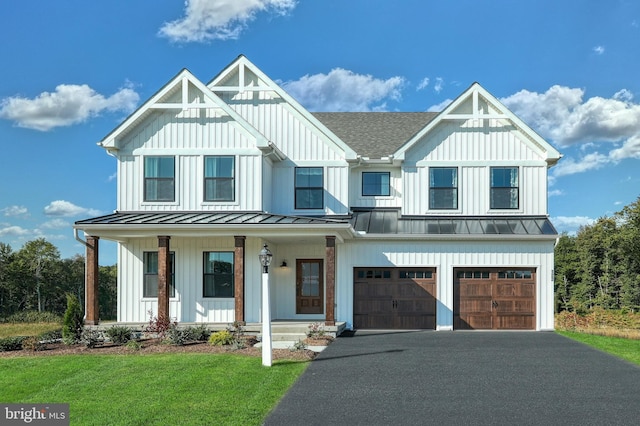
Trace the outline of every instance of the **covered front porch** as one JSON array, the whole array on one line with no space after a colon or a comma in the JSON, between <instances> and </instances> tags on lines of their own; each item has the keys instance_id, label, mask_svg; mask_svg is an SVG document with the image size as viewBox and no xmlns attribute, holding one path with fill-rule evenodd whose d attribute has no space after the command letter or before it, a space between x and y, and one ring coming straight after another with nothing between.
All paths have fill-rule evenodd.
<instances>
[{"instance_id":1,"label":"covered front porch","mask_svg":"<svg viewBox=\"0 0 640 426\"><path fill-rule=\"evenodd\" d=\"M261 318L261 266L257 255L263 244L268 244L274 255L269 274L272 318L284 320L281 327L291 326L292 321L307 324L321 322L327 327L336 327L336 244L351 236L349 223L345 221L271 215L262 213L195 214L185 213L117 213L108 216L77 222L75 228L85 232L86 260L86 325L100 324L98 298L98 254L100 238L118 241L118 322L129 326L146 323L150 311L154 316L175 320L182 324L205 324L221 329L236 321L249 327L258 326ZM207 293L208 280L214 271L207 271L206 257L211 253L225 253L228 283L225 292L213 295ZM157 270L150 274L146 261L148 253L157 253ZM150 281L158 290L153 294L148 293ZM339 327L329 331L339 334Z\"/></svg>"}]
</instances>

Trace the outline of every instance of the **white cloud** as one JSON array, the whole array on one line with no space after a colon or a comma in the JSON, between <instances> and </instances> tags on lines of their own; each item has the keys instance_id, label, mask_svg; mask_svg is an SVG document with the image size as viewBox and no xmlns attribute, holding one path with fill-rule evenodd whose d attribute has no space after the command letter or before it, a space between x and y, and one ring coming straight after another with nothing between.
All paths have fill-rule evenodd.
<instances>
[{"instance_id":1,"label":"white cloud","mask_svg":"<svg viewBox=\"0 0 640 426\"><path fill-rule=\"evenodd\" d=\"M429 84L430 80L428 77L424 77L417 86L416 89L418 91L425 89Z\"/></svg>"},{"instance_id":2,"label":"white cloud","mask_svg":"<svg viewBox=\"0 0 640 426\"><path fill-rule=\"evenodd\" d=\"M554 189L556 190L552 190L548 191L548 195L549 197L554 196L559 196L564 195L564 191L563 191L559 189Z\"/></svg>"},{"instance_id":3,"label":"white cloud","mask_svg":"<svg viewBox=\"0 0 640 426\"><path fill-rule=\"evenodd\" d=\"M135 108L139 100L139 96L133 89L126 87L121 89L110 97L105 97L86 85L71 85L63 84L56 87L55 92L44 92L32 99L16 96L3 99L0 103L0 118L12 120L20 127L46 131L56 127L67 126L83 122L89 118L97 116L104 111L119 111L130 112Z\"/></svg>"},{"instance_id":4,"label":"white cloud","mask_svg":"<svg viewBox=\"0 0 640 426\"><path fill-rule=\"evenodd\" d=\"M107 182L111 182L117 179L117 172L114 173L107 178Z\"/></svg>"},{"instance_id":5,"label":"white cloud","mask_svg":"<svg viewBox=\"0 0 640 426\"><path fill-rule=\"evenodd\" d=\"M594 53L596 53L598 55L602 55L605 51L605 50L604 46L598 45L593 48Z\"/></svg>"},{"instance_id":6,"label":"white cloud","mask_svg":"<svg viewBox=\"0 0 640 426\"><path fill-rule=\"evenodd\" d=\"M443 78L437 76L434 87L434 91L439 94L442 90L444 85L444 81Z\"/></svg>"},{"instance_id":7,"label":"white cloud","mask_svg":"<svg viewBox=\"0 0 640 426\"><path fill-rule=\"evenodd\" d=\"M49 229L57 229L66 228L71 226L70 223L62 219L53 219L51 220L46 222L42 224L42 228Z\"/></svg>"},{"instance_id":8,"label":"white cloud","mask_svg":"<svg viewBox=\"0 0 640 426\"><path fill-rule=\"evenodd\" d=\"M3 212L4 216L18 216L25 215L28 213L28 209L26 207L22 206L13 205L2 209L0 209L1 212Z\"/></svg>"},{"instance_id":9,"label":"white cloud","mask_svg":"<svg viewBox=\"0 0 640 426\"><path fill-rule=\"evenodd\" d=\"M307 108L312 111L363 111L382 110L386 109L386 100L399 100L401 96L401 89L405 81L402 77L392 77L386 80L378 79L370 75L357 74L351 71L340 68L336 68L325 74L306 75L298 80L282 83L283 88Z\"/></svg>"},{"instance_id":10,"label":"white cloud","mask_svg":"<svg viewBox=\"0 0 640 426\"><path fill-rule=\"evenodd\" d=\"M590 225L596 221L596 219L591 218L584 216L575 216L571 217L563 216L559 216L555 217L551 217L551 221L559 232L564 232L575 233L581 226L585 226Z\"/></svg>"},{"instance_id":11,"label":"white cloud","mask_svg":"<svg viewBox=\"0 0 640 426\"><path fill-rule=\"evenodd\" d=\"M248 23L254 19L258 12L270 12L280 15L287 15L296 7L296 0L185 0L185 17L164 24L159 31L159 35L166 37L175 42L203 42L215 40L237 39Z\"/></svg>"},{"instance_id":12,"label":"white cloud","mask_svg":"<svg viewBox=\"0 0 640 426\"><path fill-rule=\"evenodd\" d=\"M44 208L45 215L50 216L56 216L67 217L72 216L85 215L96 216L102 214L98 210L80 207L73 204L67 201L61 200L57 200L52 202Z\"/></svg>"},{"instance_id":13,"label":"white cloud","mask_svg":"<svg viewBox=\"0 0 640 426\"><path fill-rule=\"evenodd\" d=\"M12 237L16 237L25 236L30 234L30 231L27 230L18 226L11 226L0 229L0 237L10 236Z\"/></svg>"},{"instance_id":14,"label":"white cloud","mask_svg":"<svg viewBox=\"0 0 640 426\"><path fill-rule=\"evenodd\" d=\"M453 100L451 99L447 99L436 105L433 105L427 109L427 112L440 112L444 110Z\"/></svg>"},{"instance_id":15,"label":"white cloud","mask_svg":"<svg viewBox=\"0 0 640 426\"><path fill-rule=\"evenodd\" d=\"M640 158L640 104L633 103L633 95L629 90L623 89L614 94L611 98L594 97L584 100L585 90L555 85L543 93L531 92L523 90L501 100L504 104L544 137L563 147L580 144L580 151L584 153L579 159L564 158L552 171L556 177L600 168L609 164L615 164L626 158ZM617 144L608 152L594 151L602 141Z\"/></svg>"}]
</instances>

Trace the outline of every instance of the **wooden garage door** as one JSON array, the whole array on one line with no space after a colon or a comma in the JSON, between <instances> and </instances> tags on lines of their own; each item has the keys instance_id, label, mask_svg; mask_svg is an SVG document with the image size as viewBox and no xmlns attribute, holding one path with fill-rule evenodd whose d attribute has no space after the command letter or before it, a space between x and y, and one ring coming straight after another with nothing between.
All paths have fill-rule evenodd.
<instances>
[{"instance_id":1,"label":"wooden garage door","mask_svg":"<svg viewBox=\"0 0 640 426\"><path fill-rule=\"evenodd\" d=\"M536 278L535 269L490 269L477 268L473 269L458 269L454 270L455 281L454 286L454 329L475 329L518 330L535 329L535 310Z\"/></svg>"},{"instance_id":2,"label":"wooden garage door","mask_svg":"<svg viewBox=\"0 0 640 426\"><path fill-rule=\"evenodd\" d=\"M436 299L436 268L354 268L354 326L358 329L435 329Z\"/></svg>"}]
</instances>

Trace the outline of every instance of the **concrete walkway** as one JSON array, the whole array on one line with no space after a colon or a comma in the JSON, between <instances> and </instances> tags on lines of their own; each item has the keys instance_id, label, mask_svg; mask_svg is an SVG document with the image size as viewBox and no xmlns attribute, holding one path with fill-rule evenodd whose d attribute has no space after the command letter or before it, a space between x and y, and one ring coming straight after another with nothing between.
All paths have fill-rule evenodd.
<instances>
[{"instance_id":1,"label":"concrete walkway","mask_svg":"<svg viewBox=\"0 0 640 426\"><path fill-rule=\"evenodd\" d=\"M390 332L358 331L351 337L340 337L317 357L265 421L266 425L583 425L640 425L640 368L551 332L442 332L424 331Z\"/></svg>"}]
</instances>

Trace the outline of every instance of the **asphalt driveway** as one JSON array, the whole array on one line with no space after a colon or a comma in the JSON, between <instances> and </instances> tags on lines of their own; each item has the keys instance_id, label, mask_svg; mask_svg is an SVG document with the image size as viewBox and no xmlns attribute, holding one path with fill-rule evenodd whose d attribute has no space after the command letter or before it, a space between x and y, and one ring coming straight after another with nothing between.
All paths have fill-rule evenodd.
<instances>
[{"instance_id":1,"label":"asphalt driveway","mask_svg":"<svg viewBox=\"0 0 640 426\"><path fill-rule=\"evenodd\" d=\"M498 425L640 425L640 367L550 332L445 332L423 331L390 332L358 331L351 337L340 337L316 358L266 420L265 425Z\"/></svg>"}]
</instances>

